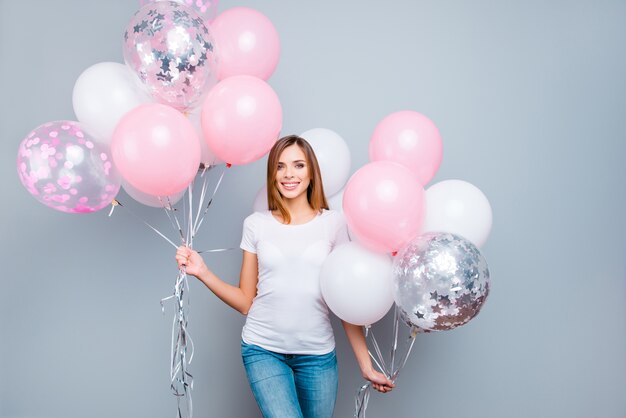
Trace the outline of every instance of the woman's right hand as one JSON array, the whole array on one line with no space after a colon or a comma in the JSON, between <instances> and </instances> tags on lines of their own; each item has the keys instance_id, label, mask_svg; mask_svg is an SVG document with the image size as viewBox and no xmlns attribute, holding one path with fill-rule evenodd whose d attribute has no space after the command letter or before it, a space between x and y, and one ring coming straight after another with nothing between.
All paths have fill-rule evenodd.
<instances>
[{"instance_id":1,"label":"woman's right hand","mask_svg":"<svg viewBox=\"0 0 626 418\"><path fill-rule=\"evenodd\" d=\"M177 248L176 256L176 260L180 269L185 268L185 272L188 274L199 278L199 276L203 275L208 272L208 268L205 263L201 256L195 251L185 246L181 246Z\"/></svg>"}]
</instances>

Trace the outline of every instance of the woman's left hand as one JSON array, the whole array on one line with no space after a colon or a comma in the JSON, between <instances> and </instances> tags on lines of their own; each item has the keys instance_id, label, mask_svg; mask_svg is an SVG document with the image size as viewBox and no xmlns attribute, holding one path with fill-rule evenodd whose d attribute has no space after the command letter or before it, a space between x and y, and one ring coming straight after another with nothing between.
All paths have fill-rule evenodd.
<instances>
[{"instance_id":1,"label":"woman's left hand","mask_svg":"<svg viewBox=\"0 0 626 418\"><path fill-rule=\"evenodd\" d=\"M388 379L384 374L373 369L362 370L363 377L371 383L373 388L378 391L382 393L386 393L391 391L396 385Z\"/></svg>"}]
</instances>

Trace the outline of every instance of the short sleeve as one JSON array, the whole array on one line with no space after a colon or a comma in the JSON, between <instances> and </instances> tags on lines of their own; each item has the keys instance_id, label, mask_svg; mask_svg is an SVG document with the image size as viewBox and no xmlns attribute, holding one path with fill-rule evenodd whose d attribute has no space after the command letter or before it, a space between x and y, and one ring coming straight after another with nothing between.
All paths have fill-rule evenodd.
<instances>
[{"instance_id":1,"label":"short sleeve","mask_svg":"<svg viewBox=\"0 0 626 418\"><path fill-rule=\"evenodd\" d=\"M336 212L335 231L333 238L333 246L336 247L346 243L350 242L350 236L349 238L348 228L344 217L341 212Z\"/></svg>"},{"instance_id":2,"label":"short sleeve","mask_svg":"<svg viewBox=\"0 0 626 418\"><path fill-rule=\"evenodd\" d=\"M246 251L256 254L256 246L257 242L256 238L255 223L252 215L247 217L244 221L243 226L242 238L240 248Z\"/></svg>"}]
</instances>

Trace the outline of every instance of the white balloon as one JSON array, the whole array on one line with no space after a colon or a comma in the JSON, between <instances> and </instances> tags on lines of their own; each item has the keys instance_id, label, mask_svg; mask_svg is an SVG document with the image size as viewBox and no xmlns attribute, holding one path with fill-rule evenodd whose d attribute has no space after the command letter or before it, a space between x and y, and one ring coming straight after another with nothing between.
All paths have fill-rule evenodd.
<instances>
[{"instance_id":1,"label":"white balloon","mask_svg":"<svg viewBox=\"0 0 626 418\"><path fill-rule=\"evenodd\" d=\"M324 190L327 196L331 196L337 193L343 188L349 177L351 165L351 157L349 147L341 136L331 130L323 128L316 128L304 132L300 136L309 142L314 151L318 161L322 175Z\"/></svg>"},{"instance_id":2,"label":"white balloon","mask_svg":"<svg viewBox=\"0 0 626 418\"><path fill-rule=\"evenodd\" d=\"M119 120L128 112L141 104L152 102L151 98L142 89L140 81L134 73L125 65L113 62L103 62L91 66L82 72L76 81L73 90L73 107L77 118L83 125L88 133L101 143L110 144L112 134Z\"/></svg>"},{"instance_id":3,"label":"white balloon","mask_svg":"<svg viewBox=\"0 0 626 418\"><path fill-rule=\"evenodd\" d=\"M175 195L167 197L163 197L159 198L158 196L151 195L140 191L124 180L122 180L122 186L126 193L132 198L138 202L151 207L162 208L167 206L168 204L173 205L177 203L184 195L187 190L187 188Z\"/></svg>"},{"instance_id":4,"label":"white balloon","mask_svg":"<svg viewBox=\"0 0 626 418\"><path fill-rule=\"evenodd\" d=\"M201 125L201 107L198 107L187 114L188 118L192 124L200 140L201 150L201 162L208 166L218 165L223 163L211 150L208 145L205 139L203 131Z\"/></svg>"},{"instance_id":5,"label":"white balloon","mask_svg":"<svg viewBox=\"0 0 626 418\"><path fill-rule=\"evenodd\" d=\"M479 248L486 242L492 227L492 210L488 200L481 190L470 183L460 180L447 180L436 183L425 191L426 213L421 232L448 232L462 236L470 241Z\"/></svg>"},{"instance_id":6,"label":"white balloon","mask_svg":"<svg viewBox=\"0 0 626 418\"><path fill-rule=\"evenodd\" d=\"M253 207L253 211L256 212L263 212L268 210L267 192L267 188L265 184L257 193L254 200Z\"/></svg>"},{"instance_id":7,"label":"white balloon","mask_svg":"<svg viewBox=\"0 0 626 418\"><path fill-rule=\"evenodd\" d=\"M370 325L381 319L389 310L394 302L392 291L392 262L388 255L371 252L355 242L351 242L338 247L326 258L320 274L320 283L322 295L331 311L344 321L357 325Z\"/></svg>"}]
</instances>

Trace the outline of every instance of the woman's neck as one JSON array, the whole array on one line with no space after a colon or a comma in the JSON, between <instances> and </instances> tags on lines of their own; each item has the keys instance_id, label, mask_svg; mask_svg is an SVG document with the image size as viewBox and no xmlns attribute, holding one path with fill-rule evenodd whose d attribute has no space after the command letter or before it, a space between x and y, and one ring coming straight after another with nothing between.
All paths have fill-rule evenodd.
<instances>
[{"instance_id":1,"label":"woman's neck","mask_svg":"<svg viewBox=\"0 0 626 418\"><path fill-rule=\"evenodd\" d=\"M292 217L296 217L310 214L313 210L310 205L307 198L306 193L302 193L297 197L293 199L284 199L284 201L286 208Z\"/></svg>"},{"instance_id":2,"label":"woman's neck","mask_svg":"<svg viewBox=\"0 0 626 418\"><path fill-rule=\"evenodd\" d=\"M293 199L284 199L284 203L286 208L290 215L292 224L302 223L310 220L313 215L315 215L314 210L310 205L307 198L305 192L299 196ZM278 216L281 220L280 212L276 211L275 210L274 215Z\"/></svg>"}]
</instances>

